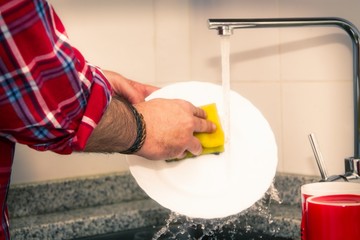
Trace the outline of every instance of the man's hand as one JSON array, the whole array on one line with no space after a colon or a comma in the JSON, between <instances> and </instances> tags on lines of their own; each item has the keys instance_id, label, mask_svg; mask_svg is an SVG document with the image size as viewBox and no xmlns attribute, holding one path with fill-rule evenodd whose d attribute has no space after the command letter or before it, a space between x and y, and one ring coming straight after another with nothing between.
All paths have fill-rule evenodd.
<instances>
[{"instance_id":1,"label":"man's hand","mask_svg":"<svg viewBox=\"0 0 360 240\"><path fill-rule=\"evenodd\" d=\"M156 160L167 159L182 158L186 156L186 152L188 151L195 155L201 154L202 148L200 141L194 136L194 132L212 132L216 130L216 126L211 122L206 120L206 115L205 111L197 107L186 101L177 99L176 100L162 99L154 99L147 102L140 103L135 105L137 109L144 117L146 124L147 136L144 145L136 155L142 156L149 159L158 159Z\"/></svg>"},{"instance_id":2,"label":"man's hand","mask_svg":"<svg viewBox=\"0 0 360 240\"><path fill-rule=\"evenodd\" d=\"M126 78L119 74L111 71L103 71L105 75L113 89L116 95L120 96L130 102L131 104L135 104L144 101L146 97L159 88L154 86L149 85L140 83Z\"/></svg>"}]
</instances>

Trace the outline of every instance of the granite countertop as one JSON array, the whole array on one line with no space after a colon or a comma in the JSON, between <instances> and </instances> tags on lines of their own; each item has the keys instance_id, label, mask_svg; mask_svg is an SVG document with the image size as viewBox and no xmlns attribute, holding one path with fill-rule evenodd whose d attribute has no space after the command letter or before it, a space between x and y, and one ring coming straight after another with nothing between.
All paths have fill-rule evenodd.
<instances>
[{"instance_id":1,"label":"granite countertop","mask_svg":"<svg viewBox=\"0 0 360 240\"><path fill-rule=\"evenodd\" d=\"M27 184L12 185L9 192L8 201L10 216L10 230L12 239L73 239L147 227L160 227L173 222L189 222L196 223L196 220L176 215L149 198L139 187L133 178L128 172L89 177ZM224 219L217 220L216 225L230 223L248 231L262 232L270 235L295 239L300 239L300 221L301 217L300 198L300 186L305 183L318 181L319 179L314 177L277 173L275 178L274 185L264 197L247 210L237 215ZM276 200L272 194L275 187L282 202L280 203ZM214 222L201 221L202 227L214 226Z\"/></svg>"}]
</instances>

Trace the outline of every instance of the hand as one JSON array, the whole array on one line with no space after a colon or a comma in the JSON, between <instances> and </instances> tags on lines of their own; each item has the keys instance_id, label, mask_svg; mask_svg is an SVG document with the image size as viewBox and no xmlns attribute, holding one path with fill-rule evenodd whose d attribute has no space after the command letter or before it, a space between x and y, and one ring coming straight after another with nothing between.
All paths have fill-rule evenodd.
<instances>
[{"instance_id":1,"label":"hand","mask_svg":"<svg viewBox=\"0 0 360 240\"><path fill-rule=\"evenodd\" d=\"M119 74L111 71L107 71L103 70L104 73L115 93L115 94L119 95L128 101L132 104L137 104L135 103L143 102L147 96L151 94L154 91L158 89L157 87L140 83L126 78Z\"/></svg>"},{"instance_id":2,"label":"hand","mask_svg":"<svg viewBox=\"0 0 360 240\"><path fill-rule=\"evenodd\" d=\"M177 99L173 100L167 99L154 99L149 101L140 103L134 105L138 111L142 114L146 123L146 129L147 133L144 145L142 147L136 154L145 158L161 160L178 158L179 159L185 157L187 151L188 151L195 155L201 154L202 148L200 141L194 136L194 132L212 132L216 130L216 125L209 121L205 120L206 116L205 111L200 108L194 106L190 103L186 101Z\"/></svg>"}]
</instances>

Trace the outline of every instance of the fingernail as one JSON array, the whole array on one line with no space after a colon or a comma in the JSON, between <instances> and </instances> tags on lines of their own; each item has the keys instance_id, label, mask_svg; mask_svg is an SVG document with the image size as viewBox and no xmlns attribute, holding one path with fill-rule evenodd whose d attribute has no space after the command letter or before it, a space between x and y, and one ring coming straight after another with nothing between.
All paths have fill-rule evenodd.
<instances>
[{"instance_id":1,"label":"fingernail","mask_svg":"<svg viewBox=\"0 0 360 240\"><path fill-rule=\"evenodd\" d=\"M197 153L193 155L197 156L201 155L201 154L203 151L202 147L201 150Z\"/></svg>"}]
</instances>

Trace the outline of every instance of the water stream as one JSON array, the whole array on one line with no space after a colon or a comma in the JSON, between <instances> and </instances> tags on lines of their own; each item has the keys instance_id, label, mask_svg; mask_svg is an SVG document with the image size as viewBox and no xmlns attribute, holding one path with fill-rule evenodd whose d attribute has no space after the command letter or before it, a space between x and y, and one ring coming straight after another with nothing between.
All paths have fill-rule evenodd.
<instances>
[{"instance_id":1,"label":"water stream","mask_svg":"<svg viewBox=\"0 0 360 240\"><path fill-rule=\"evenodd\" d=\"M231 107L230 98L230 93L231 89L230 82L230 36L221 36L221 52L222 86L222 90L223 106L222 106L224 110L223 115L224 113L223 120L224 118L223 124L222 122L225 135L225 149L229 149L228 148L230 141L231 135L230 137L231 130L230 132L231 127L230 122L230 105Z\"/></svg>"},{"instance_id":2,"label":"water stream","mask_svg":"<svg viewBox=\"0 0 360 240\"><path fill-rule=\"evenodd\" d=\"M222 125L225 136L225 147L224 145L225 151L223 152L224 158L226 161L226 172L232 172L233 170L232 166L230 142L231 137L230 132L231 134L230 108L231 104L230 95L231 88L230 83L230 36L221 36L221 40L220 44L221 50L221 68L222 88L223 110ZM229 177L233 176L230 173ZM233 181L230 178L229 181Z\"/></svg>"}]
</instances>

